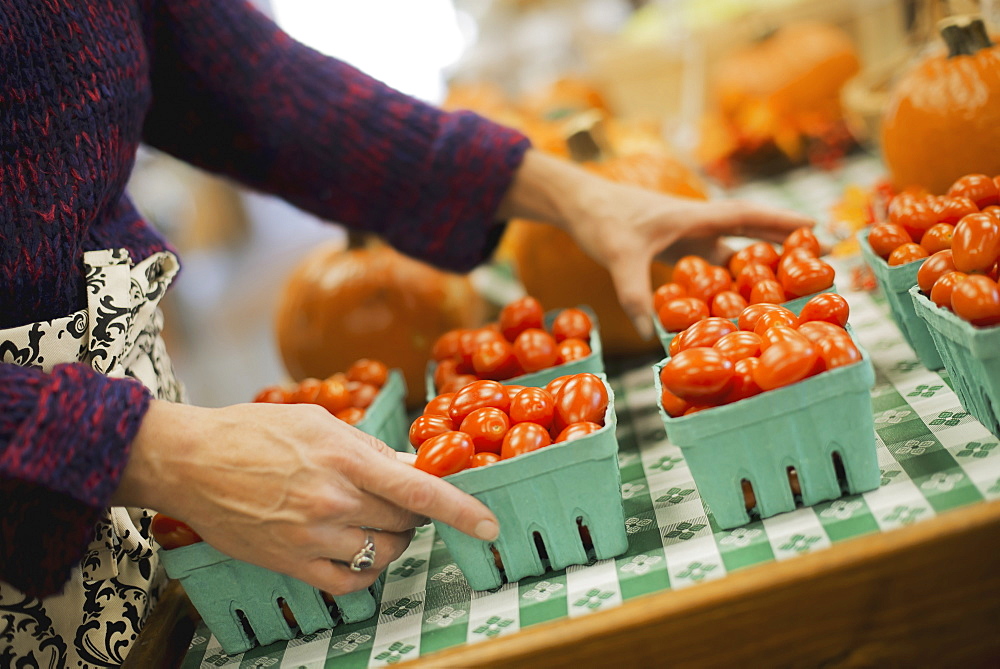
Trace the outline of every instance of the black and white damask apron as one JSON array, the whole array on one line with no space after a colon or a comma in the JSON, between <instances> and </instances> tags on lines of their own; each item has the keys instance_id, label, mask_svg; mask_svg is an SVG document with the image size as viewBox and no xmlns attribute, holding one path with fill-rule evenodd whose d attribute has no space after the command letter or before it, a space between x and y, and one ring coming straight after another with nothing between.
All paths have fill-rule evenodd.
<instances>
[{"instance_id":1,"label":"black and white damask apron","mask_svg":"<svg viewBox=\"0 0 1000 669\"><path fill-rule=\"evenodd\" d=\"M118 666L124 659L156 600L165 578L148 532L152 512L144 509L116 507L107 510L80 564L74 568L63 593L39 601L0 581L0 650L7 646L14 655L0 658L14 667L78 668ZM58 363L82 362L111 377L132 377L144 383L156 398L178 402L183 400L183 388L175 379L161 336L162 315L157 305L179 268L176 257L167 252L157 253L132 267L128 252L122 249L86 252L83 259L86 269L88 307L63 318L0 331L0 350L13 351L4 355L2 361L49 371Z\"/></svg>"}]
</instances>

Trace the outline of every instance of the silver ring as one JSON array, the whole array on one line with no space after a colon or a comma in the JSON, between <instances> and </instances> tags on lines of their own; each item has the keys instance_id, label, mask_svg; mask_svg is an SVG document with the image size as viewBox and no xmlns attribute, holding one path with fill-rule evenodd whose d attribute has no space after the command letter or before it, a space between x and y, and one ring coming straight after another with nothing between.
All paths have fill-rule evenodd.
<instances>
[{"instance_id":1,"label":"silver ring","mask_svg":"<svg viewBox=\"0 0 1000 669\"><path fill-rule=\"evenodd\" d=\"M348 565L351 571L358 572L370 568L374 565L376 554L372 535L368 534L364 545L353 558L350 564Z\"/></svg>"}]
</instances>

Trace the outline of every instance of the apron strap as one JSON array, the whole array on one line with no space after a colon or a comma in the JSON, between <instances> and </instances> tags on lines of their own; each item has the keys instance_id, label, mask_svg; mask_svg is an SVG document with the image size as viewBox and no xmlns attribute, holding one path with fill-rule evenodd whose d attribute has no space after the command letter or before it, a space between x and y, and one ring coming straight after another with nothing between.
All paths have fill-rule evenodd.
<instances>
[{"instance_id":1,"label":"apron strap","mask_svg":"<svg viewBox=\"0 0 1000 669\"><path fill-rule=\"evenodd\" d=\"M130 257L126 249L114 249L84 252L89 319L89 332L88 357L93 368L107 376L120 378L124 376L124 370L120 363L132 322L129 296L130 284Z\"/></svg>"}]
</instances>

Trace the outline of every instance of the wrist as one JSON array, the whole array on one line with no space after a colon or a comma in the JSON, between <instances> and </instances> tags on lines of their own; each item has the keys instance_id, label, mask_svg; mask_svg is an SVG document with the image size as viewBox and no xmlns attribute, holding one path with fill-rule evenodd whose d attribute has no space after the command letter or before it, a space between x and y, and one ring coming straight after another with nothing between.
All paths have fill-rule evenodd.
<instances>
[{"instance_id":1,"label":"wrist","mask_svg":"<svg viewBox=\"0 0 1000 669\"><path fill-rule=\"evenodd\" d=\"M597 199L602 186L606 184L605 180L570 162L547 155L532 148L527 153L498 209L498 219L525 218L548 223L567 231L570 222L589 210L588 202Z\"/></svg>"}]
</instances>

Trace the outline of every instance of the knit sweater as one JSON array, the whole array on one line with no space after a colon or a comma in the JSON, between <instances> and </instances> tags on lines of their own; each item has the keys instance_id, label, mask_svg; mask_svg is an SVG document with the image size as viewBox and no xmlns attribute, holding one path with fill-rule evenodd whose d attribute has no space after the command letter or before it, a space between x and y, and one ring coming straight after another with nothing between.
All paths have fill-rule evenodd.
<instances>
[{"instance_id":1,"label":"knit sweater","mask_svg":"<svg viewBox=\"0 0 1000 669\"><path fill-rule=\"evenodd\" d=\"M523 136L466 112L447 113L396 92L353 68L297 43L241 0L0 0L0 329L63 316L86 306L82 258L86 250L125 247L135 262L169 246L135 209L124 190L140 140L210 171L232 177L255 189L275 193L318 216L379 234L403 252L453 270L467 271L487 257L499 235L493 216L528 145ZM150 397L136 380L107 378L80 364L59 365L50 374L0 361L0 578L31 594L44 595L59 590L91 539L92 527L115 490Z\"/></svg>"}]
</instances>

